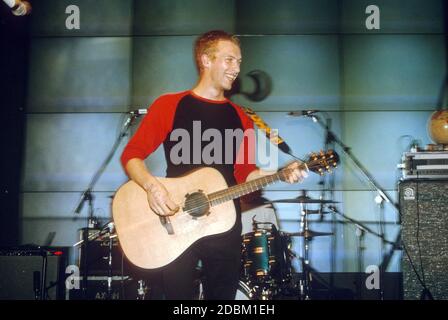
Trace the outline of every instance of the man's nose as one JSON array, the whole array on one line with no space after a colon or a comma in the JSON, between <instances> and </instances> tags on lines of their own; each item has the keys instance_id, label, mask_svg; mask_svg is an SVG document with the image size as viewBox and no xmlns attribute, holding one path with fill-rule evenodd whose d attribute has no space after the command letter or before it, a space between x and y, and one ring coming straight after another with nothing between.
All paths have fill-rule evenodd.
<instances>
[{"instance_id":1,"label":"man's nose","mask_svg":"<svg viewBox=\"0 0 448 320\"><path fill-rule=\"evenodd\" d=\"M232 67L232 71L235 73L239 74L240 70L240 64L238 62L234 62Z\"/></svg>"},{"instance_id":2,"label":"man's nose","mask_svg":"<svg viewBox=\"0 0 448 320\"><path fill-rule=\"evenodd\" d=\"M240 72L240 67L239 63L237 63L235 68L235 72L239 74Z\"/></svg>"}]
</instances>

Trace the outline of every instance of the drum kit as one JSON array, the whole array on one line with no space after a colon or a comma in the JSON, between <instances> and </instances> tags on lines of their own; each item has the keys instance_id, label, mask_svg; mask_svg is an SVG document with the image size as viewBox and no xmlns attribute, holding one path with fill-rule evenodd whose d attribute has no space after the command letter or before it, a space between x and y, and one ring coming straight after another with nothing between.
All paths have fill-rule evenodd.
<instances>
[{"instance_id":1,"label":"drum kit","mask_svg":"<svg viewBox=\"0 0 448 320\"><path fill-rule=\"evenodd\" d=\"M297 198L266 201L265 204L286 203L295 203L300 205L301 212L300 219L301 230L297 232L281 232L274 223L258 222L253 216L252 231L242 235L241 261L242 261L241 274L238 291L236 295L236 300L267 300L280 299L285 296L296 296L302 300L310 299L312 277L310 273L312 269L309 264L310 249L309 242L316 237L329 236L334 233L328 232L319 232L309 229L308 214L327 214L327 211L308 209L308 204L318 204L322 206L338 202L332 200L312 199L304 193ZM292 249L292 237L299 237L303 239L303 252L298 256ZM292 261L296 257L302 265L302 273L299 280L295 281Z\"/></svg>"}]
</instances>

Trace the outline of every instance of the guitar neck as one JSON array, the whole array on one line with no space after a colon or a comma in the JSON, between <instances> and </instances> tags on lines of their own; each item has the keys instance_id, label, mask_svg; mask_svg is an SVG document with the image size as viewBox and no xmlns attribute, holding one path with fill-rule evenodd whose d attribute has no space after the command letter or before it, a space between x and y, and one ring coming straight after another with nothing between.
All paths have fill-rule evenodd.
<instances>
[{"instance_id":1,"label":"guitar neck","mask_svg":"<svg viewBox=\"0 0 448 320\"><path fill-rule=\"evenodd\" d=\"M233 186L227 189L215 192L208 195L211 206L215 206L223 203L240 197L259 190L270 184L276 183L284 177L284 171L280 171L274 174L261 177L244 183Z\"/></svg>"},{"instance_id":2,"label":"guitar neck","mask_svg":"<svg viewBox=\"0 0 448 320\"><path fill-rule=\"evenodd\" d=\"M271 175L264 176L247 182L230 187L230 188L215 192L208 195L209 202L212 207L240 197L253 192L257 191L270 184L276 183L277 181L282 180L286 177L286 171L291 169L285 168ZM307 162L299 163L299 167L300 167L309 171L317 173L321 175L326 171L331 172L330 168L335 168L339 160L338 154L332 150L326 151L328 152L312 153Z\"/></svg>"}]
</instances>

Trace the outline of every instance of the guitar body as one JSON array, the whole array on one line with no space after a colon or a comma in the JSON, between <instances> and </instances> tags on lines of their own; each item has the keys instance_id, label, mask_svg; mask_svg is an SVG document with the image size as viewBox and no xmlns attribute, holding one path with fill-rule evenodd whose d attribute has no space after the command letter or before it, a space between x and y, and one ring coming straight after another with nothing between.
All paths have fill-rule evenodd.
<instances>
[{"instance_id":1,"label":"guitar body","mask_svg":"<svg viewBox=\"0 0 448 320\"><path fill-rule=\"evenodd\" d=\"M157 178L165 186L175 203L180 205L180 210L173 216L169 217L174 234L169 234L166 227L162 223L159 216L152 211L148 203L146 191L137 184L131 180L120 187L115 194L112 206L113 218L120 244L126 256L134 265L146 269L153 269L162 267L172 262L198 240L205 237L226 232L235 224L236 212L233 201L228 201L210 208L210 214L195 218L182 209L186 195L201 190L206 194L208 194L228 188L226 181L218 170L211 168L202 168L177 178Z\"/></svg>"}]
</instances>

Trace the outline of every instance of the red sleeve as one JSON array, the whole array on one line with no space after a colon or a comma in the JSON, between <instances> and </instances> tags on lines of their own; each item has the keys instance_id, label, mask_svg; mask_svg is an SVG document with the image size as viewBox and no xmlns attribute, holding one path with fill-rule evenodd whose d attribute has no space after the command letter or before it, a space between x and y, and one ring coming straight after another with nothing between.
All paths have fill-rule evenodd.
<instances>
[{"instance_id":1,"label":"red sleeve","mask_svg":"<svg viewBox=\"0 0 448 320\"><path fill-rule=\"evenodd\" d=\"M172 129L174 117L179 100L187 93L183 91L183 93L163 95L154 101L152 105L148 108L148 112L142 121L138 129L126 146L121 156L121 164L125 170L127 162L133 158L144 159L157 149L161 143L165 140L168 134Z\"/></svg>"},{"instance_id":2,"label":"red sleeve","mask_svg":"<svg viewBox=\"0 0 448 320\"><path fill-rule=\"evenodd\" d=\"M255 149L255 140L254 127L253 122L240 107L235 104L231 102L232 105L236 110L240 118L243 127L244 135L244 139L241 144L238 152L237 159L234 165L234 176L238 184L245 182L248 176L252 171L257 170L256 164Z\"/></svg>"}]
</instances>

